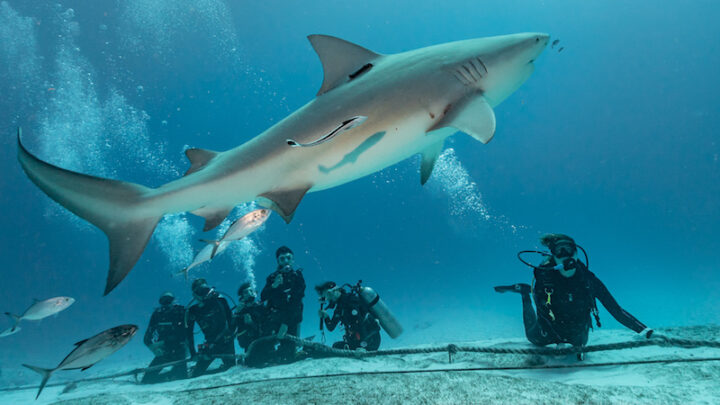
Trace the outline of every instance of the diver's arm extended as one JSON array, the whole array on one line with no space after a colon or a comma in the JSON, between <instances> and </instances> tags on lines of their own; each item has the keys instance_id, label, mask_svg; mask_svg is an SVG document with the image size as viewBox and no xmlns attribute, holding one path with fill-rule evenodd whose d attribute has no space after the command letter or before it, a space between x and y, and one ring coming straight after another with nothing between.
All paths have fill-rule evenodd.
<instances>
[{"instance_id":1,"label":"diver's arm extended","mask_svg":"<svg viewBox=\"0 0 720 405\"><path fill-rule=\"evenodd\" d=\"M638 333L639 333L646 329L646 325L645 325L633 316L623 309L622 309L604 284L593 274L591 274L591 284L594 296L599 299L602 304L615 319L626 327Z\"/></svg>"}]
</instances>

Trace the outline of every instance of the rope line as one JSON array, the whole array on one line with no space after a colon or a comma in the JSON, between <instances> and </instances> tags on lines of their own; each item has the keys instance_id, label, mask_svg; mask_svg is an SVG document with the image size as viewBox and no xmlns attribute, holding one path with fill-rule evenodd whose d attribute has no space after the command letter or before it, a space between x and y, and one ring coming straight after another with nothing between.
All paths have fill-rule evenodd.
<instances>
[{"instance_id":1,"label":"rope line","mask_svg":"<svg viewBox=\"0 0 720 405\"><path fill-rule=\"evenodd\" d=\"M347 358L363 358L394 355L448 353L450 364L454 355L461 352L496 354L548 355L562 356L572 354L617 350L650 346L692 348L703 347L720 348L720 341L708 341L671 338L660 335L655 336L651 339L585 346L574 346L562 348L537 347L531 348L476 347L452 344L423 348L404 348L373 351L364 351L337 349L315 342L298 338L289 334L282 338L271 336L260 338L251 343L245 355L222 354L212 355L213 358L226 358L243 359L254 351L257 344L269 341L287 341L309 350L308 357L317 358L342 357ZM272 378L234 383L223 386L241 385L259 382L295 379L360 375L418 373L426 372L459 371L527 370L559 368L577 368L619 365L709 361L718 361L720 358L679 359L652 360L623 362L540 366L520 366L486 367L453 369L375 371ZM73 383L90 382L129 376L134 376L137 382L138 375L150 371L158 370L192 360L184 359L150 367L140 368L104 376L92 377L71 381L48 384L46 387L61 386ZM0 388L0 392L36 389L39 385ZM213 388L197 388L180 392L187 392Z\"/></svg>"},{"instance_id":2,"label":"rope line","mask_svg":"<svg viewBox=\"0 0 720 405\"><path fill-rule=\"evenodd\" d=\"M652 364L690 363L720 361L720 357L710 357L708 358L675 359L639 360L640 361L617 362L570 364L547 365L537 366L508 366L486 367L453 368L433 369L392 370L382 371L366 371L295 376L279 377L245 381L206 387L200 387L176 391L182 393L188 393L212 390L223 388L261 383L294 380L298 380L352 376L381 375L406 374L421 374L447 372L497 371L518 370L562 369L581 368L589 368L628 365Z\"/></svg>"}]
</instances>

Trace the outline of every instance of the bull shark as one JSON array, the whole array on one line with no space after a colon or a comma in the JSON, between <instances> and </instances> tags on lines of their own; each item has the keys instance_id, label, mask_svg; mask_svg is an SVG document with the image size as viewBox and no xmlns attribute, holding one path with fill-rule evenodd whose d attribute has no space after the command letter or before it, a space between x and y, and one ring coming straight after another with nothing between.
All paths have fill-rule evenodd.
<instances>
[{"instance_id":1,"label":"bull shark","mask_svg":"<svg viewBox=\"0 0 720 405\"><path fill-rule=\"evenodd\" d=\"M90 338L75 343L75 347L53 370L25 364L22 365L38 373L43 377L36 398L37 399L46 385L49 378L55 371L80 369L83 371L112 354L127 344L137 331L138 327L134 325L127 324L118 326L104 331Z\"/></svg>"},{"instance_id":2,"label":"bull shark","mask_svg":"<svg viewBox=\"0 0 720 405\"><path fill-rule=\"evenodd\" d=\"M189 148L186 153L191 165L185 176L154 189L137 184L91 176L56 167L32 155L24 146L18 129L18 159L27 176L48 196L105 232L109 241L110 258L105 296L121 282L139 259L159 220L166 214L188 212L205 218L205 231L217 227L236 205L254 200L275 211L289 223L305 194L338 186L378 171L417 154L421 154L421 185L428 181L446 138L460 130L483 143L489 142L495 133L496 123L493 109L525 82L533 72L535 60L548 45L549 35L541 33L523 33L450 42L396 54L380 54L336 37L311 34L308 39L319 57L324 73L323 82L315 98L267 130L243 144L223 152Z\"/></svg>"}]
</instances>

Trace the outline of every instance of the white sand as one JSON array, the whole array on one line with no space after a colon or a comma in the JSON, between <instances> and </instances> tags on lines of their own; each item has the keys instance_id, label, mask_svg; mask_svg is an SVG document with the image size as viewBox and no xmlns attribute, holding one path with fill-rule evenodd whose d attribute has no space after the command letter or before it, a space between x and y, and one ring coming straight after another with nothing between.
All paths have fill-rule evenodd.
<instances>
[{"instance_id":1,"label":"white sand","mask_svg":"<svg viewBox=\"0 0 720 405\"><path fill-rule=\"evenodd\" d=\"M30 403L91 404L259 404L314 403L384 404L419 403L436 404L497 403L519 404L540 403L638 404L720 403L720 362L658 364L572 369L497 371L465 371L330 377L253 383L228 387L194 391L183 391L262 379L363 371L418 370L497 366L518 366L536 364L578 364L574 356L559 358L519 355L493 355L466 353L457 354L453 363L449 365L447 353L381 357L362 360L344 359L311 359L289 365L258 369L234 368L223 373L194 379L146 386L138 385L129 377L109 381L81 383L71 393L61 394L63 387L47 387L38 401L34 401L35 389L0 393L0 402L18 404ZM720 357L720 349L701 348L693 349L650 347L588 354L584 364L624 361L678 358ZM673 328L663 331L669 336L701 340L718 339L720 327ZM625 330L604 330L591 334L591 344L619 342L635 338L633 333ZM531 347L521 339L505 340L474 341L476 346ZM113 364L114 369L102 368L102 374L127 370L144 364L118 366ZM74 373L72 378L89 377L94 375ZM59 372L50 382L63 381Z\"/></svg>"}]
</instances>

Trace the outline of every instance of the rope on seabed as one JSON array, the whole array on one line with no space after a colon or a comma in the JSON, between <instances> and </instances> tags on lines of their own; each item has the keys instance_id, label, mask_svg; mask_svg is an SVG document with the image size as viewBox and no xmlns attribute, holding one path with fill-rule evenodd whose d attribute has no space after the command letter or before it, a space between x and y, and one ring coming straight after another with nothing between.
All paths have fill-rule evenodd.
<instances>
[{"instance_id":1,"label":"rope on seabed","mask_svg":"<svg viewBox=\"0 0 720 405\"><path fill-rule=\"evenodd\" d=\"M259 343L270 341L288 341L302 347L311 349L311 357L326 358L330 357L363 358L390 355L448 353L450 362L453 355L462 352L496 354L563 355L625 349L650 346L694 348L701 347L720 348L720 341L701 341L666 337L659 335L650 339L588 346L575 346L563 348L549 348L545 347L525 348L476 347L451 344L442 346L422 348L392 349L373 351L362 351L338 349L292 336L287 334L283 339L272 336L260 338L253 342L245 355L215 355L214 358L232 358L239 359L248 356ZM275 378L234 383L226 386L249 384L257 382L312 378L359 375L416 373L450 371L532 370L537 369L598 367L604 366L684 362L719 361L720 358L699 358L697 359L676 359L654 360L607 363L598 363L563 365L519 366L421 370L375 371ZM127 376L137 376L141 373L161 369L191 360L185 359L145 368L139 368L124 372L103 376L94 377L59 383L48 384L47 387L59 386L75 383L96 381ZM0 392L33 389L39 386L29 386L0 388ZM209 387L183 391L187 392L213 388Z\"/></svg>"},{"instance_id":2,"label":"rope on seabed","mask_svg":"<svg viewBox=\"0 0 720 405\"><path fill-rule=\"evenodd\" d=\"M690 348L705 347L720 348L720 341L700 341L667 337L660 335L651 339L587 346L574 346L563 348L550 348L544 347L526 348L476 347L451 344L442 346L423 348L393 349L373 351L362 351L337 349L291 336L286 336L283 340L288 340L298 345L323 354L327 357L344 357L359 358L389 355L412 354L424 354L446 352L451 356L456 353L463 352L498 354L562 355L634 348L647 346L678 347ZM278 338L266 337L256 340L249 348L249 353L253 348L256 342L260 342Z\"/></svg>"},{"instance_id":3,"label":"rope on seabed","mask_svg":"<svg viewBox=\"0 0 720 405\"><path fill-rule=\"evenodd\" d=\"M420 374L446 372L498 371L509 370L528 370L551 369L588 368L611 366L649 364L691 363L716 361L720 361L720 357L713 357L709 358L645 360L622 362L590 363L562 364L554 365L524 366L507 366L485 367L457 368L429 369L396 370L378 371L366 371L297 376L279 377L244 381L213 386L187 389L175 391L181 393L187 393L211 390L251 384L282 381L353 376L380 375L407 374Z\"/></svg>"}]
</instances>

